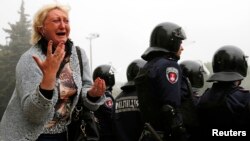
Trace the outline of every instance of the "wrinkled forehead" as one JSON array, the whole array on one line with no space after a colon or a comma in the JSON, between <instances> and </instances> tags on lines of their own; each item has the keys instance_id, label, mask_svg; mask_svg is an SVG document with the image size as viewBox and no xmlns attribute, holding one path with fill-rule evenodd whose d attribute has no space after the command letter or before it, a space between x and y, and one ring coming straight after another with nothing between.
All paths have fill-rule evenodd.
<instances>
[{"instance_id":1,"label":"wrinkled forehead","mask_svg":"<svg viewBox=\"0 0 250 141\"><path fill-rule=\"evenodd\" d=\"M57 8L53 8L55 9L50 9L52 10L48 11L46 18L47 19L57 17L63 17L68 18L68 12L63 10L64 9Z\"/></svg>"}]
</instances>

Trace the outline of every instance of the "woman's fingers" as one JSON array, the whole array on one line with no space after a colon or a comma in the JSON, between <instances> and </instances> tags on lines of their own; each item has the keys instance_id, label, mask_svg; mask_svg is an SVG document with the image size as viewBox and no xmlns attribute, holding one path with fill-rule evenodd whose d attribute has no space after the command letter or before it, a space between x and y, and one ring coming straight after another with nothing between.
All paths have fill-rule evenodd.
<instances>
[{"instance_id":1,"label":"woman's fingers","mask_svg":"<svg viewBox=\"0 0 250 141\"><path fill-rule=\"evenodd\" d=\"M104 95L104 94L106 90L106 85L104 80L99 78L99 76L96 80L95 78L94 84L91 90L90 91L90 96L95 97L99 97L103 95Z\"/></svg>"},{"instance_id":2,"label":"woman's fingers","mask_svg":"<svg viewBox=\"0 0 250 141\"><path fill-rule=\"evenodd\" d=\"M105 92L106 91L106 87L105 82L102 78L100 82L100 87L101 91Z\"/></svg>"},{"instance_id":3,"label":"woman's fingers","mask_svg":"<svg viewBox=\"0 0 250 141\"><path fill-rule=\"evenodd\" d=\"M101 79L98 77L95 81L96 88L97 94L98 95L100 96L103 95L106 89L105 81L102 79Z\"/></svg>"},{"instance_id":4,"label":"woman's fingers","mask_svg":"<svg viewBox=\"0 0 250 141\"><path fill-rule=\"evenodd\" d=\"M63 42L58 45L55 50L54 53L52 52L53 46L53 42L51 39L48 43L47 50L47 56L45 60L43 61L38 57L34 55L35 56L32 56L35 61L43 73L45 73L45 72L50 75L51 74L55 74L58 70L63 59L64 59L65 53L65 46Z\"/></svg>"},{"instance_id":5,"label":"woman's fingers","mask_svg":"<svg viewBox=\"0 0 250 141\"><path fill-rule=\"evenodd\" d=\"M61 42L61 44L60 42L56 48L55 52L54 52L53 56L60 60L60 61L63 60L63 59L65 55L65 46L64 42Z\"/></svg>"},{"instance_id":6,"label":"woman's fingers","mask_svg":"<svg viewBox=\"0 0 250 141\"><path fill-rule=\"evenodd\" d=\"M52 49L53 41L51 39L48 43L47 50L47 57L52 55Z\"/></svg>"}]
</instances>

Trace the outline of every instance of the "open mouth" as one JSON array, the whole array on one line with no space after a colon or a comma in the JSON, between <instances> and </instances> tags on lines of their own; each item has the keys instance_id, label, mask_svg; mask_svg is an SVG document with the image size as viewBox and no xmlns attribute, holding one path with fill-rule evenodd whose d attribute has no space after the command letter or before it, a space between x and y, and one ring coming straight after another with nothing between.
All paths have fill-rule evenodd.
<instances>
[{"instance_id":1,"label":"open mouth","mask_svg":"<svg viewBox=\"0 0 250 141\"><path fill-rule=\"evenodd\" d=\"M66 32L57 32L56 35L61 36L65 36L66 34Z\"/></svg>"}]
</instances>

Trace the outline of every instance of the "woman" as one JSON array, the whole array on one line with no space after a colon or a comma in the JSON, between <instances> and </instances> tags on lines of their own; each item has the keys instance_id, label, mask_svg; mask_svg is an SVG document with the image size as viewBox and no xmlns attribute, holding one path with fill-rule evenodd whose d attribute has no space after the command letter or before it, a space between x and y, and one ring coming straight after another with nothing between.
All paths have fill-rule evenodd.
<instances>
[{"instance_id":1,"label":"woman","mask_svg":"<svg viewBox=\"0 0 250 141\"><path fill-rule=\"evenodd\" d=\"M85 106L92 110L96 110L103 102L105 98L103 95L106 88L104 80L97 78L92 86L91 74L88 61L85 52L81 49L81 53L83 65L83 74L81 77L79 62L76 51L76 48L73 43L69 38L70 28L68 13L69 9L64 6L55 4L45 6L38 11L34 18L33 23L32 42L33 46L22 55L16 67L16 87L10 101L2 118L0 129L0 139L6 141L23 140L36 141L60 141L67 141L67 126L70 122L72 112L79 98L83 99ZM82 93L82 97L78 96Z\"/></svg>"}]
</instances>

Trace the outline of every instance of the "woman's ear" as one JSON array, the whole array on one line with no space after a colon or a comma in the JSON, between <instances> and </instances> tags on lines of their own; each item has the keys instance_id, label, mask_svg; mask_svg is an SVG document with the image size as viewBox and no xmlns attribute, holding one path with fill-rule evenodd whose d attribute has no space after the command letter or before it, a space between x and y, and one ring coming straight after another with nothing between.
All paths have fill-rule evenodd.
<instances>
[{"instance_id":1,"label":"woman's ear","mask_svg":"<svg viewBox=\"0 0 250 141\"><path fill-rule=\"evenodd\" d=\"M37 30L43 37L44 35L44 30L43 26L39 26L38 28L37 26Z\"/></svg>"}]
</instances>

